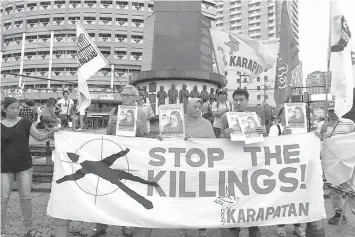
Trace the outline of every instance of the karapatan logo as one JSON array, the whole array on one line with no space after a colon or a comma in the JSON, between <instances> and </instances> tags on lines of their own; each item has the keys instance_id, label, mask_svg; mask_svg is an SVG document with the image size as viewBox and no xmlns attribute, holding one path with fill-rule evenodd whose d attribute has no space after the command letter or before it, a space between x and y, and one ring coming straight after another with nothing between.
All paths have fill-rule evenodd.
<instances>
[{"instance_id":1,"label":"karapatan logo","mask_svg":"<svg viewBox=\"0 0 355 237\"><path fill-rule=\"evenodd\" d=\"M230 51L229 54L232 55L234 54L232 53L239 51L239 43L240 45L239 41L237 41L230 33L229 36L230 41L223 43L227 46L230 47Z\"/></svg>"}]
</instances>

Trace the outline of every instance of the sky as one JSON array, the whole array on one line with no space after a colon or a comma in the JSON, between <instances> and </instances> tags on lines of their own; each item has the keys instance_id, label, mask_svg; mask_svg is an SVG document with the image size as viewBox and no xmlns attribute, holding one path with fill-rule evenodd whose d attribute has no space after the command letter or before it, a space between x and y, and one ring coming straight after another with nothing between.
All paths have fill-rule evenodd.
<instances>
[{"instance_id":1,"label":"sky","mask_svg":"<svg viewBox=\"0 0 355 237\"><path fill-rule=\"evenodd\" d=\"M323 71L327 71L327 55L328 45L329 23L329 0L298 0L299 6L299 28L300 48L299 57L302 62L304 78L306 78L308 74L318 70ZM336 0L343 11L352 35L353 48L355 48L355 0Z\"/></svg>"}]
</instances>

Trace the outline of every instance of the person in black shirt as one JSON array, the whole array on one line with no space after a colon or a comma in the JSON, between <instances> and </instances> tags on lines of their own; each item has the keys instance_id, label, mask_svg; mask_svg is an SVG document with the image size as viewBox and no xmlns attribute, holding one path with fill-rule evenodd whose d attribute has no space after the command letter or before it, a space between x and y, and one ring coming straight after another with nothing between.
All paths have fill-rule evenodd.
<instances>
[{"instance_id":1,"label":"person in black shirt","mask_svg":"<svg viewBox=\"0 0 355 237\"><path fill-rule=\"evenodd\" d=\"M31 198L32 176L32 159L29 147L29 137L30 135L38 141L43 141L53 136L55 129L46 133L40 133L35 127L30 120L19 117L20 105L17 99L12 97L5 97L2 103L2 117L5 117L1 122L1 229L1 235L6 235L5 224L5 219L7 210L8 202L10 198L12 185L15 179L18 181L19 187L20 204L23 216L26 232L26 237L40 237L41 235L32 224L32 211Z\"/></svg>"}]
</instances>

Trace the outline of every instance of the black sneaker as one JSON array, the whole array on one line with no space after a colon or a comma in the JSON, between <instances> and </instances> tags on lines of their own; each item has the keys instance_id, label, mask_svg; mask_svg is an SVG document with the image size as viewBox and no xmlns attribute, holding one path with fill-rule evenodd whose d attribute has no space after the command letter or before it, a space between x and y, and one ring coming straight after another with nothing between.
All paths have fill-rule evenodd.
<instances>
[{"instance_id":1,"label":"black sneaker","mask_svg":"<svg viewBox=\"0 0 355 237\"><path fill-rule=\"evenodd\" d=\"M334 216L328 220L328 224L333 225L338 225L340 220L341 214L337 213ZM345 223L343 224L347 223L347 219L345 215L344 215L342 219L342 223Z\"/></svg>"}]
</instances>

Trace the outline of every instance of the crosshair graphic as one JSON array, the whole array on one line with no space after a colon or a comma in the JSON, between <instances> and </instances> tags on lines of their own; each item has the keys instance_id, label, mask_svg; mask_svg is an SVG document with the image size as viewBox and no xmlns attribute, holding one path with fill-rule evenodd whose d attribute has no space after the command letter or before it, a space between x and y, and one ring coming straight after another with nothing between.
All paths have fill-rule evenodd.
<instances>
[{"instance_id":1,"label":"crosshair graphic","mask_svg":"<svg viewBox=\"0 0 355 237\"><path fill-rule=\"evenodd\" d=\"M76 150L76 153L67 152L67 157L73 162L63 161L61 162L71 163L73 173L65 176L57 180L56 183L58 184L69 181L75 181L77 186L86 193L95 196L95 205L96 203L97 196L102 196L110 194L120 189L147 209L152 209L153 205L149 200L127 187L122 180L131 180L131 181L154 186L160 186L155 182L148 181L130 173L128 160L126 154L131 150L127 148L124 151L121 146L110 140L102 138L100 139L93 139L83 144L80 148ZM99 183L101 177L101 182L108 182L105 186L111 186L113 190L98 195ZM92 186L86 184L94 183L97 175L97 178L95 190L95 194L93 194ZM120 152L108 155L104 154L105 151L117 151L119 147ZM128 169L114 169L110 168L115 162L115 167L121 167L125 165ZM100 161L87 159L89 158L96 157L100 155ZM99 150L92 149L93 147L98 147L95 144L100 146L99 154L95 154ZM75 171L74 164L82 166ZM80 158L84 160L83 162L79 163L78 162ZM85 148L89 145L91 149ZM123 157L126 159L119 159ZM104 150L104 144L106 145ZM121 165L117 164L121 162Z\"/></svg>"}]
</instances>

